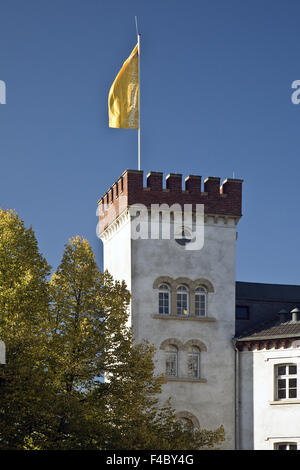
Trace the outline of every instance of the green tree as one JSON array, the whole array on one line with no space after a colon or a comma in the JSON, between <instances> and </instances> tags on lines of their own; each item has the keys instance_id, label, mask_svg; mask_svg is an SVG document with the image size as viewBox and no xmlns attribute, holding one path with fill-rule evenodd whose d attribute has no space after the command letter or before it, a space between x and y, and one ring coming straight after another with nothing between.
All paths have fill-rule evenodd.
<instances>
[{"instance_id":1,"label":"green tree","mask_svg":"<svg viewBox=\"0 0 300 470\"><path fill-rule=\"evenodd\" d=\"M48 277L50 269L46 261L39 252L37 243L33 230L25 228L23 222L14 211L7 211L0 209L0 338L6 343L7 364L0 369L0 448L18 448L22 447L25 436L33 431L45 417L46 408L41 406L46 392L47 377L45 373L46 342L44 342L45 332L49 323L49 312Z\"/></svg>"},{"instance_id":2,"label":"green tree","mask_svg":"<svg viewBox=\"0 0 300 470\"><path fill-rule=\"evenodd\" d=\"M130 297L124 282L114 281L107 272L103 274L99 271L91 248L86 238L74 237L67 245L60 265L51 281L53 342L53 347L56 353L53 381L60 404L59 414L60 422L54 432L56 447L70 448L123 449L194 449L221 443L224 436L223 428L213 432L199 431L184 428L176 419L174 410L168 405L164 408L159 407L158 398L164 378L154 375L154 347L146 342L134 346L131 330L127 327L128 315L128 308ZM105 383L101 378L104 374L106 378ZM53 442L49 441L48 445L52 448Z\"/></svg>"},{"instance_id":3,"label":"green tree","mask_svg":"<svg viewBox=\"0 0 300 470\"><path fill-rule=\"evenodd\" d=\"M7 365L0 370L0 449L185 449L195 449L220 445L225 435L222 427L215 431L185 429L176 419L175 412L168 403L164 408L159 407L158 399L164 379L154 375L154 347L146 342L138 345L134 344L131 331L127 326L130 296L124 283L113 280L109 274L100 272L91 248L86 239L78 237L71 239L65 248L61 264L48 282L50 268L40 253L33 231L26 228L15 212L0 210L0 338L5 341L7 349Z\"/></svg>"}]
</instances>

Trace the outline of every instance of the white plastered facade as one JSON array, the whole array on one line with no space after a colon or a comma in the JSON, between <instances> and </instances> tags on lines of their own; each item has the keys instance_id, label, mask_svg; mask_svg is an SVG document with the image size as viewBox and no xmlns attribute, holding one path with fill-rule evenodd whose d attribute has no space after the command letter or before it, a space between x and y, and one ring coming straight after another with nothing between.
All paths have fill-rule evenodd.
<instances>
[{"instance_id":1,"label":"white plastered facade","mask_svg":"<svg viewBox=\"0 0 300 470\"><path fill-rule=\"evenodd\" d=\"M178 413L194 416L202 428L215 429L221 425L225 427L226 439L223 449L233 449L235 438L235 365L235 354L232 345L232 339L235 333L235 266L236 218L205 216L204 239L203 249L197 250L188 250L178 244L175 240L159 239L133 239L131 231L131 221L128 211L124 211L101 235L104 247L104 267L116 279L125 281L131 293L131 320L135 341L148 340L156 346L156 370L159 374L165 372L165 352L160 346L167 340L176 339L183 347L178 349L178 374L163 386L162 403L171 396L172 404ZM162 276L168 277L173 280L185 278L192 282L198 279L206 280L214 290L207 293L207 318L199 319L189 316L185 318L179 317L172 311L170 316L158 314L158 289L154 287L155 281ZM196 380L187 378L185 345L193 340L198 340L203 346L200 355L200 377Z\"/></svg>"},{"instance_id":2,"label":"white plastered facade","mask_svg":"<svg viewBox=\"0 0 300 470\"><path fill-rule=\"evenodd\" d=\"M291 347L285 348L281 347L277 349L273 348L249 351L245 349L239 353L240 359L240 448L244 450L248 449L261 450L274 450L278 444L283 443L296 444L300 450L300 399L291 399L277 400L277 391L276 374L277 366L289 364L297 366L297 374L290 377L296 377L298 389L300 382L300 341L293 341Z\"/></svg>"}]
</instances>

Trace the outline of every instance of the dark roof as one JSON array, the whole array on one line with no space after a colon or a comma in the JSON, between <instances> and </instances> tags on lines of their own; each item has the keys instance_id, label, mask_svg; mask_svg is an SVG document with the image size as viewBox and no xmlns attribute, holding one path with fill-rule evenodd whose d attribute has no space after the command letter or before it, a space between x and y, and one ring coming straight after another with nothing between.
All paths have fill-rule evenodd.
<instances>
[{"instance_id":1,"label":"dark roof","mask_svg":"<svg viewBox=\"0 0 300 470\"><path fill-rule=\"evenodd\" d=\"M247 341L269 339L300 337L300 321L291 321L281 322L279 320L260 324L250 330L244 332L236 338L239 341Z\"/></svg>"},{"instance_id":2,"label":"dark roof","mask_svg":"<svg viewBox=\"0 0 300 470\"><path fill-rule=\"evenodd\" d=\"M291 302L300 302L300 285L269 284L259 283L246 282L236 281L236 295L237 299L242 298L252 300L276 301Z\"/></svg>"}]
</instances>

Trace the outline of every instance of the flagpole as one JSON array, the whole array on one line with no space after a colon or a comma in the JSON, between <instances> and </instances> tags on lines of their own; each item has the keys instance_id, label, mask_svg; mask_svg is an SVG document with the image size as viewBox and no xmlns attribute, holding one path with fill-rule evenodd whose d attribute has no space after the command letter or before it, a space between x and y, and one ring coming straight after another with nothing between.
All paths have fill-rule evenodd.
<instances>
[{"instance_id":1,"label":"flagpole","mask_svg":"<svg viewBox=\"0 0 300 470\"><path fill-rule=\"evenodd\" d=\"M138 55L138 68L139 84L138 105L138 170L142 169L141 168L141 136L140 115L140 90L141 92L140 85L140 81L141 83L140 76L140 49L141 51L140 44L141 40L140 42L141 35L139 34L137 16L135 16L136 31L137 35Z\"/></svg>"}]
</instances>

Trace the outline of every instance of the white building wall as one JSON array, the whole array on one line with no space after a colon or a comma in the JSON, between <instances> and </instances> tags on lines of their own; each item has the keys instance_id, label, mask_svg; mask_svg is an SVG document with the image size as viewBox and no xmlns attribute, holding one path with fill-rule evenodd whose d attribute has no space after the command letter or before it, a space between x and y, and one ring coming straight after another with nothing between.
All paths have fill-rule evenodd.
<instances>
[{"instance_id":1,"label":"white building wall","mask_svg":"<svg viewBox=\"0 0 300 470\"><path fill-rule=\"evenodd\" d=\"M295 347L285 349L283 348L266 350L244 351L240 353L240 361L241 419L240 423L241 445L241 449L268 450L273 450L276 443L285 442L289 442L296 443L299 450L300 448L300 399L282 400L276 400L276 377L275 366L279 364L287 364L292 363L297 365L298 377L298 398L300 390L300 348L294 344Z\"/></svg>"},{"instance_id":2,"label":"white building wall","mask_svg":"<svg viewBox=\"0 0 300 470\"><path fill-rule=\"evenodd\" d=\"M226 436L225 449L234 449L234 351L231 342L235 332L235 257L236 229L234 220L220 218L216 221L212 216L205 225L204 247L197 251L185 250L173 240L130 240L129 223L125 223L108 236L102 238L104 242L104 265L115 278L125 280L132 294L131 306L133 330L137 343L146 338L157 347L157 373L165 372L165 358L160 346L163 341L170 338L176 338L184 343L189 340L196 339L204 343L208 351L201 353L201 378L206 381L186 381L186 364L183 355L179 351L179 380L169 381L163 388L162 401L172 396L172 404L177 411L186 411L196 416L202 428L211 429L224 425ZM186 277L192 280L203 278L211 282L215 291L208 294L208 316L216 321L171 320L152 318L158 311L158 290L153 288L153 282L160 276L168 276L172 278Z\"/></svg>"},{"instance_id":3,"label":"white building wall","mask_svg":"<svg viewBox=\"0 0 300 470\"><path fill-rule=\"evenodd\" d=\"M253 410L253 374L254 370L253 363L253 352L249 351L243 351L238 353L239 355L239 378L238 376L239 385L239 446L241 450L252 450L254 447Z\"/></svg>"},{"instance_id":4,"label":"white building wall","mask_svg":"<svg viewBox=\"0 0 300 470\"><path fill-rule=\"evenodd\" d=\"M6 352L5 343L2 341L0 341L0 364L5 364L6 362Z\"/></svg>"},{"instance_id":5,"label":"white building wall","mask_svg":"<svg viewBox=\"0 0 300 470\"><path fill-rule=\"evenodd\" d=\"M107 270L113 276L115 280L124 280L129 290L131 289L131 241L130 222L130 218L128 214L123 214L118 223L113 224L105 238L101 238L104 243L104 270Z\"/></svg>"},{"instance_id":6,"label":"white building wall","mask_svg":"<svg viewBox=\"0 0 300 470\"><path fill-rule=\"evenodd\" d=\"M109 272L113 276L114 280L125 281L128 290L131 291L132 268L131 263L131 235L130 218L129 214L125 212L119 219L117 222L113 223L102 238L104 249L103 268ZM132 319L130 314L128 321L128 326L132 327ZM131 311L131 306L128 307Z\"/></svg>"}]
</instances>

